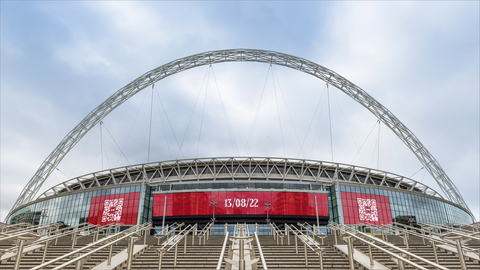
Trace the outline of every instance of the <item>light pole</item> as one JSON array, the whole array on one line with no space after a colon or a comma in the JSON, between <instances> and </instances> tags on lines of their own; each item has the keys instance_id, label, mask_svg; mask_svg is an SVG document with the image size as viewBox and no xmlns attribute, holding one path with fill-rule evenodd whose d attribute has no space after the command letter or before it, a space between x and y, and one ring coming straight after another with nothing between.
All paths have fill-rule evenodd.
<instances>
[{"instance_id":1,"label":"light pole","mask_svg":"<svg viewBox=\"0 0 480 270\"><path fill-rule=\"evenodd\" d=\"M213 217L212 220L214 224L215 218L215 207L217 204L217 202L213 201L212 202L211 200L210 205L213 206Z\"/></svg>"},{"instance_id":2,"label":"light pole","mask_svg":"<svg viewBox=\"0 0 480 270\"><path fill-rule=\"evenodd\" d=\"M269 206L271 206L271 203L269 202L268 202L263 205L267 207L267 220L266 218L267 224L269 224L269 220L270 222L269 217Z\"/></svg>"}]
</instances>

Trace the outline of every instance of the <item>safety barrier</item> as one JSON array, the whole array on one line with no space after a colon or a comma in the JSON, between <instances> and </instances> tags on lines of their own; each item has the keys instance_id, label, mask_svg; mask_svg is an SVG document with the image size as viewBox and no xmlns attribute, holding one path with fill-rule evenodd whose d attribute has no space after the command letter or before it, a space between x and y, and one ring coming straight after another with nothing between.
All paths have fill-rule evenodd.
<instances>
[{"instance_id":1,"label":"safety barrier","mask_svg":"<svg viewBox=\"0 0 480 270\"><path fill-rule=\"evenodd\" d=\"M141 238L137 235L143 233L144 237L144 244L146 239L146 232L151 229L151 223L144 223L146 224L132 226L128 229L103 238L76 250L32 268L31 270L36 270L41 269L54 263L70 257L74 257L74 258L52 269L53 270L58 270L63 268L74 263L76 269L81 269L84 263L87 262L92 254L96 253L105 248L110 247L117 243L128 238L130 238L128 249L128 253L129 257L127 267L128 270L130 270L131 266L131 251L133 251L133 242ZM113 249L110 248L109 261L111 258L111 250Z\"/></svg>"},{"instance_id":2,"label":"safety barrier","mask_svg":"<svg viewBox=\"0 0 480 270\"><path fill-rule=\"evenodd\" d=\"M176 267L177 263L178 245L183 238L184 240L184 254L186 253L187 239L187 235L191 232L192 232L197 228L197 224L193 225L188 225L182 230L177 234L171 237L164 242L161 247L156 249L157 252L159 256L159 260L158 269L160 270L162 266L162 259L165 253L169 251L173 248L175 248L174 261L174 267ZM192 238L194 238L195 237L193 233L192 234Z\"/></svg>"}]
</instances>

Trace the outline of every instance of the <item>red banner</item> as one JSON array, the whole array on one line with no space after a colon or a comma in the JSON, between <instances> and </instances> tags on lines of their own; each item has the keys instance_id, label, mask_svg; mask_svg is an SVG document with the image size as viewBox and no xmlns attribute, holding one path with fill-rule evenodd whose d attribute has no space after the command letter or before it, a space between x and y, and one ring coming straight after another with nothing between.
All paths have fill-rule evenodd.
<instances>
[{"instance_id":1,"label":"red banner","mask_svg":"<svg viewBox=\"0 0 480 270\"><path fill-rule=\"evenodd\" d=\"M102 196L92 197L89 215L88 222L93 224L104 225L112 223L122 223L126 225L136 225L138 208L139 192L134 193L128 193Z\"/></svg>"},{"instance_id":2,"label":"red banner","mask_svg":"<svg viewBox=\"0 0 480 270\"><path fill-rule=\"evenodd\" d=\"M327 194L321 193L293 192L248 191L222 191L202 192L197 192L166 193L158 194L154 194L153 215L155 217L163 216L165 198L166 196L166 211L165 216L180 216L213 215L213 207L210 202L215 202L215 216L228 215L267 215L267 211L266 202L271 204L268 208L269 215L316 216L315 201L315 196L317 197L318 215L328 217L328 201Z\"/></svg>"},{"instance_id":3,"label":"red banner","mask_svg":"<svg viewBox=\"0 0 480 270\"><path fill-rule=\"evenodd\" d=\"M376 225L387 224L392 223L392 218L389 200L388 196L377 195L346 192L341 192L345 225L346 224L368 223Z\"/></svg>"}]
</instances>

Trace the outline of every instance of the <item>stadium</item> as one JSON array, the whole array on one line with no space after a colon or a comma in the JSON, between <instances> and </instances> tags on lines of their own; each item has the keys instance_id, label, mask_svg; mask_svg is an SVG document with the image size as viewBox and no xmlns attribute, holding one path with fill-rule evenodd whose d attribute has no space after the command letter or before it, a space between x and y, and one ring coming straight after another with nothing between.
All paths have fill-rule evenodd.
<instances>
[{"instance_id":1,"label":"stadium","mask_svg":"<svg viewBox=\"0 0 480 270\"><path fill-rule=\"evenodd\" d=\"M254 231L259 235L276 235L278 245L278 237L288 235L288 230L296 231L297 224L304 224L306 235L312 235L308 240L297 235L304 244L313 250L318 244L314 237L326 233L330 236L350 233L347 228L369 228L370 232L390 224L423 230L426 223L444 227L438 232L444 232L448 226L473 226L475 219L458 190L435 159L409 129L405 126L386 108L357 86L335 72L305 59L272 51L237 49L206 52L175 60L146 73L115 93L85 117L62 141L43 163L22 192L7 217L6 225L24 224L38 226L61 223L65 227L73 228L82 224L102 228L120 224L124 226L146 224L158 230L150 230L146 235L164 230L165 226L178 229L178 224L206 229L213 235L242 234L241 229L229 225L246 223L247 231ZM194 67L225 62L243 62L265 63L284 66L309 74L337 87L366 108L395 133L416 156L442 189L441 193L420 182L401 175L377 169L327 161L271 157L225 157L186 159L152 162L107 169L76 177L58 184L36 196L43 183L65 156L90 129L99 123L109 113L141 90L166 77ZM358 264L360 259L352 257L350 266ZM397 259L396 266L400 269L403 259ZM131 259L124 267L131 267Z\"/></svg>"}]
</instances>

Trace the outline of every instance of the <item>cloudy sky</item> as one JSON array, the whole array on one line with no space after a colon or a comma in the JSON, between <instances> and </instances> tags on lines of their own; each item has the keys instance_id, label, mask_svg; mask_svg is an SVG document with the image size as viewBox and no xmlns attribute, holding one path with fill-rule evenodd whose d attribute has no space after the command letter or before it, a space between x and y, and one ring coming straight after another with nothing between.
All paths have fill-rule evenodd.
<instances>
[{"instance_id":1,"label":"cloudy sky","mask_svg":"<svg viewBox=\"0 0 480 270\"><path fill-rule=\"evenodd\" d=\"M17 197L43 161L69 131L93 109L116 91L149 70L181 57L212 50L240 48L272 50L304 58L335 71L363 89L386 107L410 129L433 155L456 185L478 220L480 216L479 141L480 6L478 1L464 1L306 2L242 2L64 1L1 1L1 32L1 192L0 219L4 219ZM102 126L94 127L65 158L58 168L46 181L41 191L73 177L104 169L150 161L221 156L261 156L303 158L340 162L375 168L410 177L441 191L413 154L383 125L378 125L376 118L340 91L315 78L281 67L250 63L230 63L196 68L165 79L139 93L105 118Z\"/></svg>"}]
</instances>

